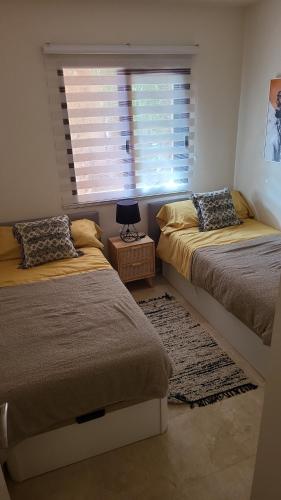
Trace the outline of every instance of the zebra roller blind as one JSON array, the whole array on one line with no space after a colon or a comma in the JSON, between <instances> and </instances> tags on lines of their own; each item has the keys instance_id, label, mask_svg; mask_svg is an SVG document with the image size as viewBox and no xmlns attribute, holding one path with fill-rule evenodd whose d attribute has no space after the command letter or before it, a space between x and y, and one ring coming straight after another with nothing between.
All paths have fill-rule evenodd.
<instances>
[{"instance_id":1,"label":"zebra roller blind","mask_svg":"<svg viewBox=\"0 0 281 500\"><path fill-rule=\"evenodd\" d=\"M48 71L57 156L61 176L64 205L68 206L85 203L111 201L116 199L146 196L166 193L185 192L190 189L190 180L193 162L193 107L191 101L191 78L190 57L175 57L171 60L164 57L135 56L109 57L103 56L71 57L63 56L63 59L49 55Z\"/></svg>"}]
</instances>

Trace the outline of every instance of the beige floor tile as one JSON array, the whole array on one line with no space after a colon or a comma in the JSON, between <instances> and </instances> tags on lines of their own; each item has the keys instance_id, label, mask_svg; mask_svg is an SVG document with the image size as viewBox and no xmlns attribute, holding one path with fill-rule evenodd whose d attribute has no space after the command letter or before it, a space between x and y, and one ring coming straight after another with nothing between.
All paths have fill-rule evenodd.
<instances>
[{"instance_id":1,"label":"beige floor tile","mask_svg":"<svg viewBox=\"0 0 281 500\"><path fill-rule=\"evenodd\" d=\"M249 500L263 399L263 391L264 381L235 350L206 323L163 278L158 278L154 288L148 288L142 283L130 284L130 289L137 300L159 295L167 291L175 296L204 324L231 356L259 386L257 390L233 397L203 408L191 409L185 405L169 405L169 428L166 434L137 443L27 481L20 484L9 483L12 500L178 500Z\"/></svg>"},{"instance_id":2,"label":"beige floor tile","mask_svg":"<svg viewBox=\"0 0 281 500\"><path fill-rule=\"evenodd\" d=\"M251 487L254 470L255 461L253 457L226 468L214 474L206 476L206 477L199 481L190 481L186 483L186 489L183 494L183 500L249 500L251 491Z\"/></svg>"}]
</instances>

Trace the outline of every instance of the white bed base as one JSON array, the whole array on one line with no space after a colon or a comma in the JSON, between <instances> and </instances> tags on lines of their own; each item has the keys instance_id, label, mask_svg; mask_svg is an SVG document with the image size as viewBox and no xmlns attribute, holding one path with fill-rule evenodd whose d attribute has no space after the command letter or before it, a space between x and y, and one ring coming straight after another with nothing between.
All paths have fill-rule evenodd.
<instances>
[{"instance_id":1,"label":"white bed base","mask_svg":"<svg viewBox=\"0 0 281 500\"><path fill-rule=\"evenodd\" d=\"M269 363L270 347L264 345L258 336L245 325L237 318L229 312L215 299L211 295L201 288L195 286L189 281L182 276L169 264L163 262L163 275L172 286L207 320L222 336L226 338L235 349L266 379Z\"/></svg>"},{"instance_id":2,"label":"white bed base","mask_svg":"<svg viewBox=\"0 0 281 500\"><path fill-rule=\"evenodd\" d=\"M168 420L167 398L151 400L107 413L103 417L81 424L73 424L28 438L11 448L8 453L7 466L11 478L16 481L21 481L80 461L129 444L163 433L167 430Z\"/></svg>"}]
</instances>

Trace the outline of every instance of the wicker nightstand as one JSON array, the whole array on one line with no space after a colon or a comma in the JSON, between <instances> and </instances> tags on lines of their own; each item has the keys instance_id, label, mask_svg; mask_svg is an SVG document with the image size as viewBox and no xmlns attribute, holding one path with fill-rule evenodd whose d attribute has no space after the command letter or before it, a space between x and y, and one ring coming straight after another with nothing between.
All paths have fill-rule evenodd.
<instances>
[{"instance_id":1,"label":"wicker nightstand","mask_svg":"<svg viewBox=\"0 0 281 500\"><path fill-rule=\"evenodd\" d=\"M109 238L109 257L112 264L119 274L121 280L125 283L132 281L143 279L147 280L150 286L152 286L152 279L155 275L155 245L153 240L147 236L139 240L129 243L123 242L119 236L115 237Z\"/></svg>"}]
</instances>

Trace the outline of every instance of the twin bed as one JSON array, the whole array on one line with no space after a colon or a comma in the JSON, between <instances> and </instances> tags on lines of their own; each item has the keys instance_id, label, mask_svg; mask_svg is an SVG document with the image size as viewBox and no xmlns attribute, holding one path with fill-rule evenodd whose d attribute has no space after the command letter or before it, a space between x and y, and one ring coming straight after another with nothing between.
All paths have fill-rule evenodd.
<instances>
[{"instance_id":1,"label":"twin bed","mask_svg":"<svg viewBox=\"0 0 281 500\"><path fill-rule=\"evenodd\" d=\"M182 214L179 209L183 204L181 199L173 199L175 210L170 211L168 218L163 209L163 200L149 204L150 235L158 240L157 254L163 263L163 274L168 280L216 329L232 343L235 347L262 375L266 377L276 301L278 294L281 271L281 232L254 219L251 213L242 212L242 225L204 232L199 231L198 227L184 227Z\"/></svg>"},{"instance_id":2,"label":"twin bed","mask_svg":"<svg viewBox=\"0 0 281 500\"><path fill-rule=\"evenodd\" d=\"M0 403L8 402L8 448L2 452L12 478L19 481L132 442L164 432L167 426L167 407L166 396L171 368L170 361L155 331L104 256L99 248L88 246L79 248L85 253L80 258L59 260L28 269L18 269L19 259L9 259L0 261L1 356ZM91 218L98 222L97 214L77 214L76 219Z\"/></svg>"}]
</instances>

